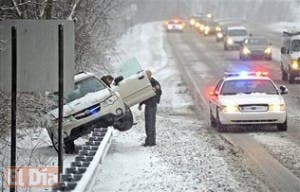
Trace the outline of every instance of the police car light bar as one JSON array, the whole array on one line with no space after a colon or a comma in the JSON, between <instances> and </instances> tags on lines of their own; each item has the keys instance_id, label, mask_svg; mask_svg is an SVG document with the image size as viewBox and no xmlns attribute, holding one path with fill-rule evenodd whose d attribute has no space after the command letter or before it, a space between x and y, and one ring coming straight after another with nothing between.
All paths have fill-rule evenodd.
<instances>
[{"instance_id":1,"label":"police car light bar","mask_svg":"<svg viewBox=\"0 0 300 192\"><path fill-rule=\"evenodd\" d=\"M226 77L235 77L233 76L239 77L237 76L241 77L254 76L263 76L265 77L269 75L269 73L265 71L247 72L249 71L242 71L240 72L225 72L224 75Z\"/></svg>"}]
</instances>

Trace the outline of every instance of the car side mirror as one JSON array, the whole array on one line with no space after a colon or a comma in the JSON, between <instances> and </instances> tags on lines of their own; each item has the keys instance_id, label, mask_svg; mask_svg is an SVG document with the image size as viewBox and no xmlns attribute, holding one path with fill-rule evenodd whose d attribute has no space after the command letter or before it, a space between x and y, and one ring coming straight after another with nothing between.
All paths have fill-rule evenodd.
<instances>
[{"instance_id":1,"label":"car side mirror","mask_svg":"<svg viewBox=\"0 0 300 192\"><path fill-rule=\"evenodd\" d=\"M119 76L115 78L114 81L114 85L117 86L118 86L118 84L125 78L123 76Z\"/></svg>"},{"instance_id":2,"label":"car side mirror","mask_svg":"<svg viewBox=\"0 0 300 192\"><path fill-rule=\"evenodd\" d=\"M281 50L281 54L286 54L287 53L287 49L284 47L282 47Z\"/></svg>"},{"instance_id":3,"label":"car side mirror","mask_svg":"<svg viewBox=\"0 0 300 192\"><path fill-rule=\"evenodd\" d=\"M282 85L278 88L280 89L280 94L285 95L283 94L288 94L288 90L286 86Z\"/></svg>"}]
</instances>

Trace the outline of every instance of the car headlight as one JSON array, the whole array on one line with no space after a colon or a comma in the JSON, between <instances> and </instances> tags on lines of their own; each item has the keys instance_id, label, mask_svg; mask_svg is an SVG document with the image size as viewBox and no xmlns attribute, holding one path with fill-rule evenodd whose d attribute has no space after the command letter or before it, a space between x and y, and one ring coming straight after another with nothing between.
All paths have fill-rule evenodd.
<instances>
[{"instance_id":1,"label":"car headlight","mask_svg":"<svg viewBox=\"0 0 300 192\"><path fill-rule=\"evenodd\" d=\"M264 52L266 54L271 54L272 53L272 49L269 47L265 49Z\"/></svg>"},{"instance_id":2,"label":"car headlight","mask_svg":"<svg viewBox=\"0 0 300 192\"><path fill-rule=\"evenodd\" d=\"M182 30L184 27L184 25L179 25L179 29Z\"/></svg>"},{"instance_id":3,"label":"car headlight","mask_svg":"<svg viewBox=\"0 0 300 192\"><path fill-rule=\"evenodd\" d=\"M269 111L275 112L284 111L285 111L285 104L272 104L270 105L269 106Z\"/></svg>"},{"instance_id":4,"label":"car headlight","mask_svg":"<svg viewBox=\"0 0 300 192\"><path fill-rule=\"evenodd\" d=\"M233 43L233 39L229 38L227 40L227 44L232 45Z\"/></svg>"},{"instance_id":5,"label":"car headlight","mask_svg":"<svg viewBox=\"0 0 300 192\"><path fill-rule=\"evenodd\" d=\"M222 31L221 30L221 29L218 25L216 28L217 33L218 32Z\"/></svg>"},{"instance_id":6,"label":"car headlight","mask_svg":"<svg viewBox=\"0 0 300 192\"><path fill-rule=\"evenodd\" d=\"M172 26L170 25L168 25L168 29L171 30L172 28Z\"/></svg>"},{"instance_id":7,"label":"car headlight","mask_svg":"<svg viewBox=\"0 0 300 192\"><path fill-rule=\"evenodd\" d=\"M292 60L291 65L292 69L298 69L299 67L298 61L296 60Z\"/></svg>"},{"instance_id":8,"label":"car headlight","mask_svg":"<svg viewBox=\"0 0 300 192\"><path fill-rule=\"evenodd\" d=\"M119 98L115 95L113 95L109 97L102 102L101 103L101 107L103 107L114 104L114 102Z\"/></svg>"},{"instance_id":9,"label":"car headlight","mask_svg":"<svg viewBox=\"0 0 300 192\"><path fill-rule=\"evenodd\" d=\"M69 123L74 120L76 119L72 116L67 116L69 117L64 117L63 120L63 125L69 124ZM58 118L56 119L51 120L53 126L56 126L54 127L58 126Z\"/></svg>"},{"instance_id":10,"label":"car headlight","mask_svg":"<svg viewBox=\"0 0 300 192\"><path fill-rule=\"evenodd\" d=\"M195 25L195 19L191 19L190 22L191 25Z\"/></svg>"},{"instance_id":11,"label":"car headlight","mask_svg":"<svg viewBox=\"0 0 300 192\"><path fill-rule=\"evenodd\" d=\"M239 109L237 105L224 105L220 107L221 111L221 112L228 113L240 112L239 111Z\"/></svg>"},{"instance_id":12,"label":"car headlight","mask_svg":"<svg viewBox=\"0 0 300 192\"><path fill-rule=\"evenodd\" d=\"M244 47L242 51L244 55L247 55L251 53L251 51L246 47Z\"/></svg>"},{"instance_id":13,"label":"car headlight","mask_svg":"<svg viewBox=\"0 0 300 192\"><path fill-rule=\"evenodd\" d=\"M223 34L219 32L218 34L217 32L217 37L220 38L224 37L223 36Z\"/></svg>"}]
</instances>

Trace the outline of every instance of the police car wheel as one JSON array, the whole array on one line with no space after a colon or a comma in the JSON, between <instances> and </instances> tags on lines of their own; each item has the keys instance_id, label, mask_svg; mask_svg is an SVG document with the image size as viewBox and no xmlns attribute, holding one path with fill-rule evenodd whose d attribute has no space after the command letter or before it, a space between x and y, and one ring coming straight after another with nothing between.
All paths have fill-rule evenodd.
<instances>
[{"instance_id":1,"label":"police car wheel","mask_svg":"<svg viewBox=\"0 0 300 192\"><path fill-rule=\"evenodd\" d=\"M226 129L226 125L223 125L220 121L219 116L217 111L217 113L216 126L218 131L221 132L225 132L227 128Z\"/></svg>"}]
</instances>

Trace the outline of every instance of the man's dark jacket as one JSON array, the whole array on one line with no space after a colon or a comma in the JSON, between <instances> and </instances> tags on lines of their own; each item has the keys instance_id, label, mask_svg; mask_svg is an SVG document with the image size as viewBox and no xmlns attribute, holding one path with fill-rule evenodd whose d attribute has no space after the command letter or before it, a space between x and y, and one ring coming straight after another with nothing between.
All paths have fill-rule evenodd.
<instances>
[{"instance_id":1,"label":"man's dark jacket","mask_svg":"<svg viewBox=\"0 0 300 192\"><path fill-rule=\"evenodd\" d=\"M156 95L142 102L141 104L144 104L149 107L154 106L155 106L160 102L160 98L162 93L161 87L159 82L153 78L151 78L150 82L153 88L155 88L155 91Z\"/></svg>"}]
</instances>

